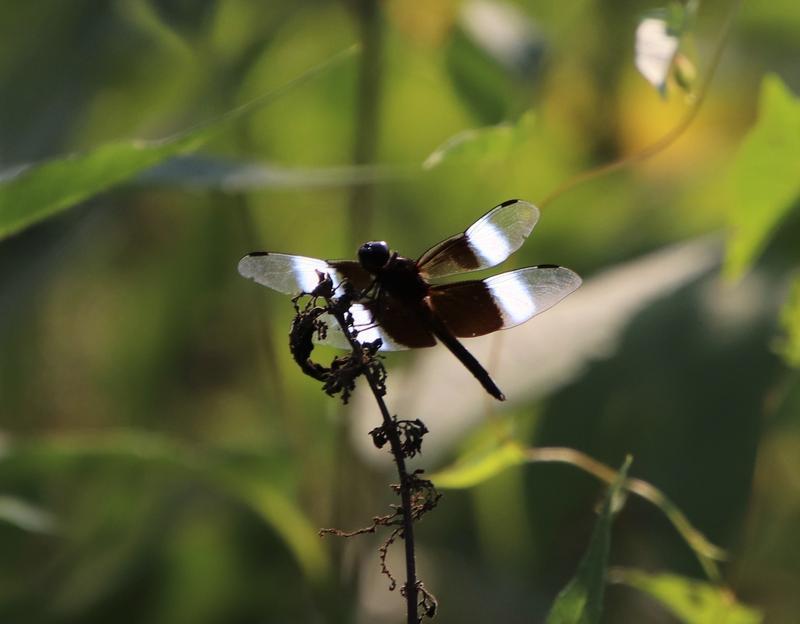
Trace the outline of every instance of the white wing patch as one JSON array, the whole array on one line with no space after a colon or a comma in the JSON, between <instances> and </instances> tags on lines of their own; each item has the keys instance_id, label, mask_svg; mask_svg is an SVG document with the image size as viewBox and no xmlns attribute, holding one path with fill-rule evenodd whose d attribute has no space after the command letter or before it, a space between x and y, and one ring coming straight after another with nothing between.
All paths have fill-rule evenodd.
<instances>
[{"instance_id":1,"label":"white wing patch","mask_svg":"<svg viewBox=\"0 0 800 624\"><path fill-rule=\"evenodd\" d=\"M394 341L380 326L375 323L374 318L370 310L361 304L355 303L350 306L350 312L353 316L354 326L358 333L356 338L359 343L372 342L379 338L382 342L381 351L389 351L406 350L408 347ZM324 342L340 348L350 348L343 332L333 317L326 316L325 319L334 337Z\"/></svg>"},{"instance_id":2,"label":"white wing patch","mask_svg":"<svg viewBox=\"0 0 800 624\"><path fill-rule=\"evenodd\" d=\"M563 267L547 266L526 268L504 273L484 281L503 317L505 328L513 327L548 309L576 290L582 283L581 278L571 270Z\"/></svg>"},{"instance_id":3,"label":"white wing patch","mask_svg":"<svg viewBox=\"0 0 800 624\"><path fill-rule=\"evenodd\" d=\"M515 273L509 273L506 279L492 281L487 280L487 284L507 324L517 325L526 321L537 313L536 300L530 295L527 284Z\"/></svg>"},{"instance_id":4,"label":"white wing patch","mask_svg":"<svg viewBox=\"0 0 800 624\"><path fill-rule=\"evenodd\" d=\"M514 250L509 247L507 236L491 223L486 222L480 227L471 232L467 232L470 247L473 251L480 259L485 266L494 266L504 261Z\"/></svg>"},{"instance_id":5,"label":"white wing patch","mask_svg":"<svg viewBox=\"0 0 800 624\"><path fill-rule=\"evenodd\" d=\"M294 296L304 292L310 292L318 285L319 281L317 271L330 275L335 287L339 286L342 279L341 275L323 260L308 257L275 253L265 253L263 254L250 254L241 259L238 266L238 271L242 276L282 293Z\"/></svg>"},{"instance_id":6,"label":"white wing patch","mask_svg":"<svg viewBox=\"0 0 800 624\"><path fill-rule=\"evenodd\" d=\"M539 210L531 204L518 200L513 200L499 205L476 222L466 230L465 234L470 248L481 261L481 268L495 266L501 263L512 253L518 249L529 235L539 218Z\"/></svg>"}]
</instances>

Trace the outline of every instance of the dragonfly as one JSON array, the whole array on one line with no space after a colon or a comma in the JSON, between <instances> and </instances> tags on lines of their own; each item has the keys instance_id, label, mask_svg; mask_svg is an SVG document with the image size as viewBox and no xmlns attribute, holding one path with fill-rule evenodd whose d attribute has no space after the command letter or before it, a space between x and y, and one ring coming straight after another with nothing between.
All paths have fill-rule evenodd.
<instances>
[{"instance_id":1,"label":"dragonfly","mask_svg":"<svg viewBox=\"0 0 800 624\"><path fill-rule=\"evenodd\" d=\"M242 276L284 294L295 296L313 291L319 284L321 275L329 276L336 290L347 280L358 293L350 309L359 341L380 341L380 350L389 351L430 347L440 342L461 362L491 396L501 401L506 398L487 371L459 340L514 327L549 309L577 289L583 280L573 271L559 265L543 264L501 273L485 279L436 284L432 280L493 267L503 262L523 244L539 220L540 212L533 204L512 198L497 205L464 231L443 240L430 248L416 260L394 253L385 241L367 241L358 250L358 260L330 260L273 252L253 252L240 259L238 270ZM343 331L334 321L322 342L342 349L351 347Z\"/></svg>"}]
</instances>

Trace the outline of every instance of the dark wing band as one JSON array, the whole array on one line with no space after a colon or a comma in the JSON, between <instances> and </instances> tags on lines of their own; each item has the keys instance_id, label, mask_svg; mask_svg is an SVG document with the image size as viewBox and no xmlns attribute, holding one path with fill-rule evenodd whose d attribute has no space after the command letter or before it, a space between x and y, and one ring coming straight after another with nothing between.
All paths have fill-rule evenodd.
<instances>
[{"instance_id":1,"label":"dark wing band","mask_svg":"<svg viewBox=\"0 0 800 624\"><path fill-rule=\"evenodd\" d=\"M431 287L430 293L431 305L435 313L457 337L473 337L516 326L553 306L580 286L581 278L574 272L563 267L544 266L530 267L508 272L480 281L470 281Z\"/></svg>"},{"instance_id":2,"label":"dark wing band","mask_svg":"<svg viewBox=\"0 0 800 624\"><path fill-rule=\"evenodd\" d=\"M423 321L413 307L395 301L390 297L381 295L380 300L364 300L351 306L350 311L353 315L355 328L358 332L357 339L361 342L368 342L380 338L382 342L381 351L393 351L435 346L436 341L430 329ZM341 346L341 340L347 341L336 323L333 319L328 325L333 328L330 339L322 342L336 346Z\"/></svg>"}]
</instances>

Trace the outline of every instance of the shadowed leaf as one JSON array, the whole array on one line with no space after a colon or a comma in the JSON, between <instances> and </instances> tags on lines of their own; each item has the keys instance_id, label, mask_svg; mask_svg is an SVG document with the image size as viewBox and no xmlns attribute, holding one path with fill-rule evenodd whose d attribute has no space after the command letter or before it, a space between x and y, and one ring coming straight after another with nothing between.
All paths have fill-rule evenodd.
<instances>
[{"instance_id":1,"label":"shadowed leaf","mask_svg":"<svg viewBox=\"0 0 800 624\"><path fill-rule=\"evenodd\" d=\"M579 565L576 575L559 594L547 618L547 624L595 624L600 621L605 587L605 578L610 547L611 528L615 511L615 500L622 490L631 461L628 457L607 492L586 553Z\"/></svg>"}]
</instances>

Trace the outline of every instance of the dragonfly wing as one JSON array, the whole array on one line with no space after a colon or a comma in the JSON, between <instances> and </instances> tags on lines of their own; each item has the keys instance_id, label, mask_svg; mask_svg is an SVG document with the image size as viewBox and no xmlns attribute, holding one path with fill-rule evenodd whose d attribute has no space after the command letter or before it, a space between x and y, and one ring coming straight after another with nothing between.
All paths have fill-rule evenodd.
<instances>
[{"instance_id":1,"label":"dragonfly wing","mask_svg":"<svg viewBox=\"0 0 800 624\"><path fill-rule=\"evenodd\" d=\"M456 337L473 337L516 326L553 306L580 286L582 278L567 268L549 265L542 265L504 273L482 280L469 281L432 287L430 294L432 309Z\"/></svg>"},{"instance_id":2,"label":"dragonfly wing","mask_svg":"<svg viewBox=\"0 0 800 624\"><path fill-rule=\"evenodd\" d=\"M341 277L323 260L295 255L284 254L269 252L254 252L242 258L239 263L238 270L242 276L282 293L294 296L304 292L310 292L319 284L319 276L317 271L330 274L335 286L339 284Z\"/></svg>"},{"instance_id":3,"label":"dragonfly wing","mask_svg":"<svg viewBox=\"0 0 800 624\"><path fill-rule=\"evenodd\" d=\"M336 288L347 278L354 282L355 288L363 288L362 283L369 283L369 274L361 268L358 263L349 261L338 261L330 262L315 258L270 252L254 252L242 258L237 269L242 276L282 293L294 296L304 292L310 292L319 284L319 273L329 274Z\"/></svg>"},{"instance_id":4,"label":"dragonfly wing","mask_svg":"<svg viewBox=\"0 0 800 624\"><path fill-rule=\"evenodd\" d=\"M407 310L387 312L383 305L379 306L373 301L366 300L361 303L351 304L350 312L353 316L355 330L358 332L356 338L360 342L371 342L377 339L382 341L381 351L394 351L434 346L436 341L429 329ZM340 348L350 348L349 342L335 318L326 315L324 319L328 327L327 337L319 342Z\"/></svg>"},{"instance_id":5,"label":"dragonfly wing","mask_svg":"<svg viewBox=\"0 0 800 624\"><path fill-rule=\"evenodd\" d=\"M464 232L453 236L432 247L420 257L417 264L425 278L437 278L464 272L489 268L502 262L521 246L533 229L539 218L539 210L532 204L519 200L508 200L487 213Z\"/></svg>"}]
</instances>

